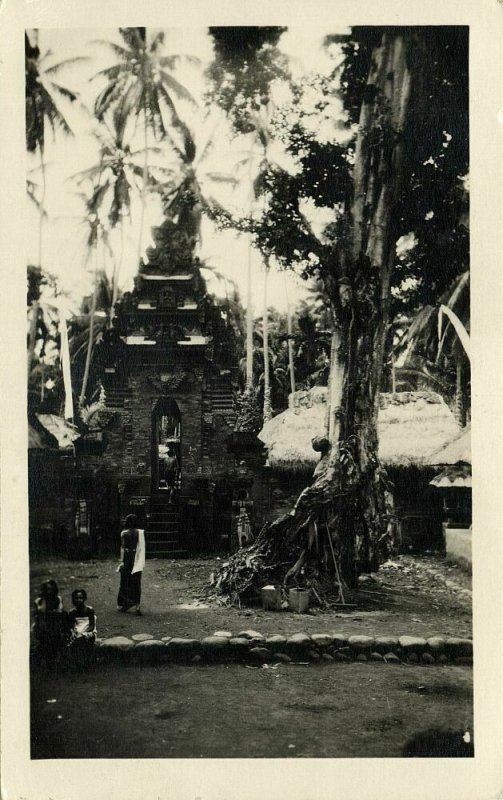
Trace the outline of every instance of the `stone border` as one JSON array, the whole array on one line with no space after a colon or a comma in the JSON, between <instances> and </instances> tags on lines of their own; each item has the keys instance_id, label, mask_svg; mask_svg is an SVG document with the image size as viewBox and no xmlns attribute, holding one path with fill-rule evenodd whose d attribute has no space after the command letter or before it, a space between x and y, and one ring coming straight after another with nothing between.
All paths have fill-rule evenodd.
<instances>
[{"instance_id":1,"label":"stone border","mask_svg":"<svg viewBox=\"0 0 503 800\"><path fill-rule=\"evenodd\" d=\"M364 635L314 634L298 633L288 636L278 634L265 636L254 630L245 630L235 635L229 631L218 631L201 639L172 637L157 639L146 633L135 634L131 638L116 636L96 641L95 650L97 662L148 665L173 663L186 664L234 662L262 663L351 662L365 662L426 665L441 664L473 665L473 644L471 639L434 637L426 639L413 636L385 636L373 637Z\"/></svg>"}]
</instances>

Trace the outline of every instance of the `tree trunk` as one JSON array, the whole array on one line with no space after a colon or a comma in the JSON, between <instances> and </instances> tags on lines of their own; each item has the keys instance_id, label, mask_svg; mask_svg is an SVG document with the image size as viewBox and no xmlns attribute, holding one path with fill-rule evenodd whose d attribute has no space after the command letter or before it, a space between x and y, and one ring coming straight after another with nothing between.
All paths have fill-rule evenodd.
<instances>
[{"instance_id":1,"label":"tree trunk","mask_svg":"<svg viewBox=\"0 0 503 800\"><path fill-rule=\"evenodd\" d=\"M121 215L120 226L120 248L118 261L114 265L112 277L112 292L111 305L109 313L109 326L111 329L113 322L114 309L118 296L118 282L123 260L124 248L124 236L123 219Z\"/></svg>"},{"instance_id":2,"label":"tree trunk","mask_svg":"<svg viewBox=\"0 0 503 800\"><path fill-rule=\"evenodd\" d=\"M252 236L250 233L248 244L247 281L247 297L246 320L246 389L250 394L253 387L254 378L253 371L253 353L254 349L253 342L253 312L252 289ZM253 151L249 153L248 168L248 179L251 186L252 183L252 163ZM253 202L250 195L249 213L251 219L253 212Z\"/></svg>"},{"instance_id":3,"label":"tree trunk","mask_svg":"<svg viewBox=\"0 0 503 800\"><path fill-rule=\"evenodd\" d=\"M250 235L250 240L248 244L247 284L247 297L246 320L246 390L250 391L253 386L253 314L252 291L252 244Z\"/></svg>"},{"instance_id":4,"label":"tree trunk","mask_svg":"<svg viewBox=\"0 0 503 800\"><path fill-rule=\"evenodd\" d=\"M295 378L294 356L293 341L293 330L292 311L291 304L289 299L286 279L285 275L285 289L287 300L287 322L288 344L288 358L290 378L290 390L293 395L296 391Z\"/></svg>"},{"instance_id":5,"label":"tree trunk","mask_svg":"<svg viewBox=\"0 0 503 800\"><path fill-rule=\"evenodd\" d=\"M467 423L468 402L467 391L467 379L466 358L463 352L459 352L456 364L456 385L455 408L455 418L461 428L466 427Z\"/></svg>"},{"instance_id":6,"label":"tree trunk","mask_svg":"<svg viewBox=\"0 0 503 800\"><path fill-rule=\"evenodd\" d=\"M146 207L146 198L148 182L148 122L146 109L144 109L144 160L142 174L141 208L140 217L140 222L138 238L137 264L140 264L142 256L142 248L143 232Z\"/></svg>"},{"instance_id":7,"label":"tree trunk","mask_svg":"<svg viewBox=\"0 0 503 800\"><path fill-rule=\"evenodd\" d=\"M340 331L335 325L332 332L328 389L328 407L327 434L329 442L337 442L339 437L339 422L341 410L342 395L344 382L344 363L341 357L341 350L342 344Z\"/></svg>"},{"instance_id":8,"label":"tree trunk","mask_svg":"<svg viewBox=\"0 0 503 800\"><path fill-rule=\"evenodd\" d=\"M98 239L97 237L95 247L95 277L90 316L88 342L85 365L79 401L81 408L85 401L87 386L90 370L94 340L94 326L98 288L98 267L99 263L98 256Z\"/></svg>"},{"instance_id":9,"label":"tree trunk","mask_svg":"<svg viewBox=\"0 0 503 800\"><path fill-rule=\"evenodd\" d=\"M46 181L44 151L41 146L39 149L42 186L42 190L39 207L38 255L38 266L41 271L42 268L43 240L43 228L45 209ZM30 377L33 362L36 343L36 338L38 319L40 306L38 300L34 300L32 304L32 315L30 321L28 344L27 373L28 381Z\"/></svg>"},{"instance_id":10,"label":"tree trunk","mask_svg":"<svg viewBox=\"0 0 503 800\"><path fill-rule=\"evenodd\" d=\"M222 569L217 582L217 589L233 598L256 594L263 583L296 581L315 586L319 595L326 590L355 588L359 574L377 569L380 562L390 551L389 508L386 476L378 460L377 417L385 340L389 314L390 278L395 256L396 233L393 224L398 215L397 203L403 187L404 161L403 133L410 94L410 76L406 56L406 46L411 33L384 31L380 46L375 49L362 103L354 159L352 201L348 201L345 214L350 224L351 236L341 244L325 286L331 305L334 327L329 385L329 442L315 471L313 484L302 492L291 512L263 528L253 546L242 553L238 552Z\"/></svg>"},{"instance_id":11,"label":"tree trunk","mask_svg":"<svg viewBox=\"0 0 503 800\"><path fill-rule=\"evenodd\" d=\"M271 396L270 373L269 345L268 326L268 285L269 265L266 260L265 266L264 283L263 329L263 349L264 371L264 388L263 411L263 424L272 418Z\"/></svg>"}]
</instances>

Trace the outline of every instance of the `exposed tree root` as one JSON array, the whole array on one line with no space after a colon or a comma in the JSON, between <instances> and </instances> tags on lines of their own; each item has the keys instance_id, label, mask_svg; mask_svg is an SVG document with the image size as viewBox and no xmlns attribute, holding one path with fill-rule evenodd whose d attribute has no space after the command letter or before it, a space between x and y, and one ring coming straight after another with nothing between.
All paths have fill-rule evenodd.
<instances>
[{"instance_id":1,"label":"exposed tree root","mask_svg":"<svg viewBox=\"0 0 503 800\"><path fill-rule=\"evenodd\" d=\"M376 569L382 553L390 549L391 531L388 524L389 516L380 499L384 494L379 483L383 479L378 465L355 480L342 473L339 463L332 460L318 476L314 483L302 492L291 512L264 526L256 540L251 546L240 550L224 563L210 590L228 598L232 603L259 598L262 585L273 584L283 588L302 587L311 588L312 600L320 606L330 602L351 603L358 574ZM346 486L342 486L343 476Z\"/></svg>"}]
</instances>

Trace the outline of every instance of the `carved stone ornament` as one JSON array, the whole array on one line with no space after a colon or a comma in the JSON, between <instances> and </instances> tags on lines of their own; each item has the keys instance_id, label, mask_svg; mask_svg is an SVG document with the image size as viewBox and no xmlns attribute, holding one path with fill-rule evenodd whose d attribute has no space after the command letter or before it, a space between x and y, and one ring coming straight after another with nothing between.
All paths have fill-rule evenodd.
<instances>
[{"instance_id":1,"label":"carved stone ornament","mask_svg":"<svg viewBox=\"0 0 503 800\"><path fill-rule=\"evenodd\" d=\"M163 288L159 293L158 297L159 307L163 309L172 309L176 308L177 304L177 300L176 293L170 288Z\"/></svg>"},{"instance_id":2,"label":"carved stone ornament","mask_svg":"<svg viewBox=\"0 0 503 800\"><path fill-rule=\"evenodd\" d=\"M179 370L175 373L163 373L160 377L154 376L149 376L148 379L149 384L159 393L163 393L167 390L171 390L179 388L185 379L187 375L186 371Z\"/></svg>"}]
</instances>

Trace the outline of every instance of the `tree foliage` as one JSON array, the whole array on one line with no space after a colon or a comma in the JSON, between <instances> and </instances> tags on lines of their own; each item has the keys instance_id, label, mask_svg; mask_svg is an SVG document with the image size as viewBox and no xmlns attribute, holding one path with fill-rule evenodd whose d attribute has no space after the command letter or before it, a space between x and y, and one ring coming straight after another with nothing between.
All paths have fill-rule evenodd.
<instances>
[{"instance_id":1,"label":"tree foliage","mask_svg":"<svg viewBox=\"0 0 503 800\"><path fill-rule=\"evenodd\" d=\"M59 73L68 67L80 62L84 58L77 57L54 64L50 63L52 54L49 50L42 55L38 43L32 44L27 33L25 33L25 90L26 112L26 145L28 152L34 153L38 150L43 151L45 144L46 122L54 134L59 129L68 134L72 133L71 128L59 104L60 99L76 102L78 93L60 84L56 79Z\"/></svg>"},{"instance_id":2,"label":"tree foliage","mask_svg":"<svg viewBox=\"0 0 503 800\"><path fill-rule=\"evenodd\" d=\"M327 80L319 78L317 109L326 110L332 97L341 99L346 116L330 137L320 137L304 99L304 85L295 86L292 105L277 131L297 165L291 172L270 166L262 184L268 195L268 213L255 223L247 222L261 250L287 268L297 268L305 275L319 279L331 311L332 333L328 446L312 485L300 495L291 513L264 527L246 559L255 563L254 570L240 571L243 561L239 553L220 577L219 588L236 593L254 591L264 578L297 579L307 568L311 580L321 585L330 571L320 552L324 546L321 531L327 531L340 569L335 572L353 587L358 573L376 568L392 541L385 474L377 458L377 411L390 321L400 304L421 305L429 295L437 297L466 263L467 252L460 211L464 195L462 181L467 171L467 29L387 28L356 28L337 45L343 57ZM327 209L332 219L320 233L308 208ZM346 127L345 136L335 136L335 131ZM294 564L285 574L284 561Z\"/></svg>"},{"instance_id":3,"label":"tree foliage","mask_svg":"<svg viewBox=\"0 0 503 800\"><path fill-rule=\"evenodd\" d=\"M217 102L224 109L237 133L247 133L255 131L255 125L252 118L262 105L267 105L270 93L270 85L274 80L286 78L288 68L287 60L277 46L282 34L286 29L281 27L267 27L247 26L245 27L210 27L209 31L213 41L215 57L207 71L210 87L208 95L212 102Z\"/></svg>"}]
</instances>

